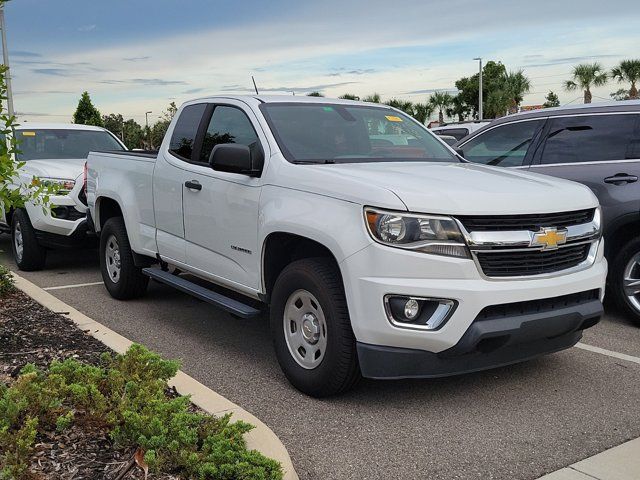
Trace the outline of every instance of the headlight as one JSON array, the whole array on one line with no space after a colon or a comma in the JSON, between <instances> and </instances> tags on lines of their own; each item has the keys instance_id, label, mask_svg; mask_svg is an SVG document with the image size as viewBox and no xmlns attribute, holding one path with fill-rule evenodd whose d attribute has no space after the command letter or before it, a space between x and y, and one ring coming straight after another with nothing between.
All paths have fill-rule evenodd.
<instances>
[{"instance_id":1,"label":"headlight","mask_svg":"<svg viewBox=\"0 0 640 480\"><path fill-rule=\"evenodd\" d=\"M44 185L52 187L57 195L66 195L74 188L75 184L75 180L58 178L43 177L39 177L37 180Z\"/></svg>"},{"instance_id":2,"label":"headlight","mask_svg":"<svg viewBox=\"0 0 640 480\"><path fill-rule=\"evenodd\" d=\"M365 208L365 219L369 232L375 241L390 246L427 253L466 258L471 258L463 236L454 220L449 217L399 213Z\"/></svg>"}]
</instances>

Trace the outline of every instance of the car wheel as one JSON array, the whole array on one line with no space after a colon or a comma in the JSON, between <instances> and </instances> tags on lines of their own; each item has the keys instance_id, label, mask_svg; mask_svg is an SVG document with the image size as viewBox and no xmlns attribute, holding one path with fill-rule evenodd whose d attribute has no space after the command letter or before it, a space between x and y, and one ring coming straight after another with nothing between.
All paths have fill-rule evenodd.
<instances>
[{"instance_id":1,"label":"car wheel","mask_svg":"<svg viewBox=\"0 0 640 480\"><path fill-rule=\"evenodd\" d=\"M111 296L117 299L130 299L139 297L145 294L150 279L142 273L142 269L135 266L133 255L128 238L124 221L122 217L114 217L107 220L101 232L100 239L100 260L102 277L105 285Z\"/></svg>"},{"instance_id":2,"label":"car wheel","mask_svg":"<svg viewBox=\"0 0 640 480\"><path fill-rule=\"evenodd\" d=\"M611 293L613 298L620 309L635 323L640 326L640 238L636 238L625 244L614 259L611 270Z\"/></svg>"},{"instance_id":3,"label":"car wheel","mask_svg":"<svg viewBox=\"0 0 640 480\"><path fill-rule=\"evenodd\" d=\"M46 249L39 244L36 235L35 230L32 225L26 210L22 209L18 209L13 214L11 231L12 235L12 249L15 261L19 269L23 271L33 271L40 270L44 267L46 259Z\"/></svg>"},{"instance_id":4,"label":"car wheel","mask_svg":"<svg viewBox=\"0 0 640 480\"><path fill-rule=\"evenodd\" d=\"M351 388L360 377L355 338L352 330L340 273L334 262L322 257L295 261L287 266L280 274L273 288L270 321L277 359L286 377L294 387L311 396L322 397L338 394Z\"/></svg>"}]
</instances>

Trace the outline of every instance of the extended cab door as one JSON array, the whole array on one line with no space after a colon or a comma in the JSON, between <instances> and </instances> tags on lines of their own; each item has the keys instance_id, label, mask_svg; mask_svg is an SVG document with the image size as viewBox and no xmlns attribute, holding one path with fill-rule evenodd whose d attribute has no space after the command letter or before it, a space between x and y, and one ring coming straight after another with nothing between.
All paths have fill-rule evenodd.
<instances>
[{"instance_id":1,"label":"extended cab door","mask_svg":"<svg viewBox=\"0 0 640 480\"><path fill-rule=\"evenodd\" d=\"M606 233L608 224L622 215L633 213L637 215L640 210L640 122L640 113L612 113L610 114L585 114L550 118L544 133L544 139L536 153L531 171L550 175L583 183L592 189L598 198L602 207Z\"/></svg>"},{"instance_id":2,"label":"extended cab door","mask_svg":"<svg viewBox=\"0 0 640 480\"><path fill-rule=\"evenodd\" d=\"M198 157L185 167L189 174L183 192L183 205L187 263L191 269L217 282L256 293L260 288L261 282L259 270L261 253L258 243L258 221L261 178L238 173L232 173L213 170L208 162L212 150L216 144L234 143L248 146L252 153L254 167L262 168L267 142L252 111L241 102L230 100L222 104L209 105L209 120L204 121L200 135L200 145Z\"/></svg>"}]
</instances>

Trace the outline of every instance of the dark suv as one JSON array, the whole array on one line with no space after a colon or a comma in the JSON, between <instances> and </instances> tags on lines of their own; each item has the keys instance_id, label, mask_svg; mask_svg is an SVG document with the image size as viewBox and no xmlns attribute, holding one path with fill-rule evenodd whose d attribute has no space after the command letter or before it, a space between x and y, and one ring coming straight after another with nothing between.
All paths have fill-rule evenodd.
<instances>
[{"instance_id":1,"label":"dark suv","mask_svg":"<svg viewBox=\"0 0 640 480\"><path fill-rule=\"evenodd\" d=\"M460 141L456 146L465 159L471 162L522 169L580 182L591 188L597 196L602 207L604 224L605 254L609 262L608 291L615 301L640 326L640 181L640 100L555 108L522 113L499 119Z\"/></svg>"}]
</instances>

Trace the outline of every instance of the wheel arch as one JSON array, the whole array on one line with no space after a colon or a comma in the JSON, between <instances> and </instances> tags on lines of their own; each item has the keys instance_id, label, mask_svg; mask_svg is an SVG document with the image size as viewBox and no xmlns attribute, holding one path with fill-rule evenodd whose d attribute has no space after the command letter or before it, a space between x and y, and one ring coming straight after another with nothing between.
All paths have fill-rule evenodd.
<instances>
[{"instance_id":1,"label":"wheel arch","mask_svg":"<svg viewBox=\"0 0 640 480\"><path fill-rule=\"evenodd\" d=\"M614 220L605 231L605 255L612 264L613 260L612 254L615 255L615 252L619 252L622 247L628 242L640 234L640 212L624 215Z\"/></svg>"},{"instance_id":2,"label":"wheel arch","mask_svg":"<svg viewBox=\"0 0 640 480\"><path fill-rule=\"evenodd\" d=\"M109 218L120 216L124 217L123 209L121 207L118 201L110 197L103 196L97 198L95 204L95 214L96 218L94 219L96 230L101 231L104 225Z\"/></svg>"}]
</instances>

